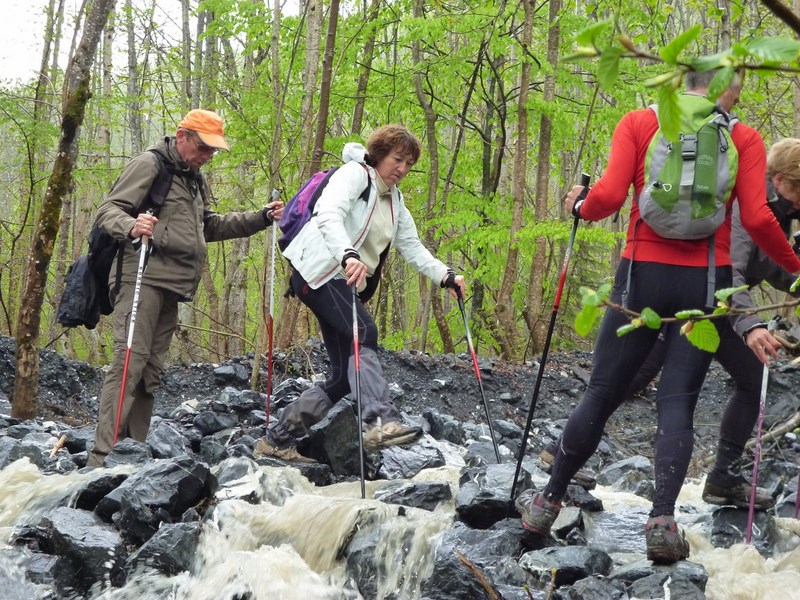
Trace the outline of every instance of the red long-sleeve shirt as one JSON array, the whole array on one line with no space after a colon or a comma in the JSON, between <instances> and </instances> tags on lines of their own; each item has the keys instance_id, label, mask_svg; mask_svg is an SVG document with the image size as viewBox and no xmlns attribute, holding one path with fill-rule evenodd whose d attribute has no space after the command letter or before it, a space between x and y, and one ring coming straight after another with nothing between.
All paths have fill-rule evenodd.
<instances>
[{"instance_id":1,"label":"red long-sleeve shirt","mask_svg":"<svg viewBox=\"0 0 800 600\"><path fill-rule=\"evenodd\" d=\"M728 201L728 213L725 221L715 234L715 261L718 266L730 265L731 199L738 198L743 226L758 246L790 273L800 272L800 261L793 251L774 216L767 206L765 185L766 153L762 138L756 130L742 123L737 123L730 134L738 152L738 173L731 197ZM582 218L594 221L610 216L624 204L632 183L637 197L645 185L644 167L647 148L658 127L657 116L651 108L629 112L621 119L614 132L606 171L591 189L580 210ZM677 240L664 238L656 234L640 217L637 203L633 201L623 256L630 259L686 266L708 266L708 240Z\"/></svg>"}]
</instances>

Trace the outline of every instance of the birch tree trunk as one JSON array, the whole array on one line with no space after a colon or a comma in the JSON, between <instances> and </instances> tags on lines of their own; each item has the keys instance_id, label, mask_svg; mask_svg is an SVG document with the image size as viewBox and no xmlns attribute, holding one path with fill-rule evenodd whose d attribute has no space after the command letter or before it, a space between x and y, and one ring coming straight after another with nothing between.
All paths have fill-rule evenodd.
<instances>
[{"instance_id":1,"label":"birch tree trunk","mask_svg":"<svg viewBox=\"0 0 800 600\"><path fill-rule=\"evenodd\" d=\"M374 28L371 28L366 40L364 42L362 62L363 66L359 75L357 84L356 97L351 127L351 132L355 135L361 134L363 127L363 119L367 88L374 55L376 37ZM367 24L370 25L375 22L379 14L380 0L371 0L370 6L367 13L366 18Z\"/></svg>"},{"instance_id":2,"label":"birch tree trunk","mask_svg":"<svg viewBox=\"0 0 800 600\"><path fill-rule=\"evenodd\" d=\"M128 123L130 135L131 151L133 156L140 154L143 149L143 138L140 114L141 110L139 98L140 90L139 79L137 69L137 57L135 41L135 25L131 0L126 0L126 5L127 63L128 80L127 84L128 104Z\"/></svg>"},{"instance_id":3,"label":"birch tree trunk","mask_svg":"<svg viewBox=\"0 0 800 600\"><path fill-rule=\"evenodd\" d=\"M72 174L78 151L78 136L91 90L91 69L103 29L115 4L115 0L95 0L91 6L83 28L81 41L71 59L66 71L63 92L61 132L57 155L37 219L34 232L34 242L28 263L16 337L16 360L15 383L12 401L12 417L22 419L33 419L37 411L36 399L39 375L39 331L45 286L60 218L63 199L72 183Z\"/></svg>"},{"instance_id":4,"label":"birch tree trunk","mask_svg":"<svg viewBox=\"0 0 800 600\"><path fill-rule=\"evenodd\" d=\"M304 78L304 95L301 107L301 113L300 117L302 125L301 136L301 156L311 156L312 135L315 130L314 123L316 116L314 112L314 99L318 84L321 35L323 16L322 0L310 0L306 6L306 50ZM304 181L314 172L309 161L301 171L301 180Z\"/></svg>"}]
</instances>

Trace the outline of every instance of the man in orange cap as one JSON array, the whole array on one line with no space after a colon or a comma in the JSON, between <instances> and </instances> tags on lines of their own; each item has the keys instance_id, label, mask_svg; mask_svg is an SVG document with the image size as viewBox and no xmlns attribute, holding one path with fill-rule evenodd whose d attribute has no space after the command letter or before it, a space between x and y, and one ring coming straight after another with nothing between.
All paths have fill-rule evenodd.
<instances>
[{"instance_id":1,"label":"man in orange cap","mask_svg":"<svg viewBox=\"0 0 800 600\"><path fill-rule=\"evenodd\" d=\"M94 448L90 454L88 464L98 466L103 464L115 441L126 437L145 442L154 405L154 394L164 370L164 362L177 324L178 302L193 300L206 258L206 243L253 235L265 229L281 218L284 203L274 200L260 210L217 214L210 206L208 188L199 170L220 150L229 150L223 131L223 121L215 112L194 108L179 123L175 136L170 136L130 161L97 212L96 223L121 243L116 266L112 267L109 284L114 310L114 358L105 378L101 394ZM121 394L129 324L140 258L133 244L143 237L151 238L155 252L142 276L124 393ZM172 174L169 189L157 215L147 213L151 187L160 176L163 167ZM116 419L122 395L121 416Z\"/></svg>"}]
</instances>

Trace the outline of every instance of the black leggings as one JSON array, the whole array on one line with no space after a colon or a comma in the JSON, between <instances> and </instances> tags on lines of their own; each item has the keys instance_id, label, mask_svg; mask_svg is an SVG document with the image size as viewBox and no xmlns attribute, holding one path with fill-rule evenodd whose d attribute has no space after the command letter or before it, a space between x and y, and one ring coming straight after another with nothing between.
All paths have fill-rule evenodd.
<instances>
[{"instance_id":1,"label":"black leggings","mask_svg":"<svg viewBox=\"0 0 800 600\"><path fill-rule=\"evenodd\" d=\"M592 374L586 392L566 424L550 480L544 490L546 497L557 501L563 498L570 480L596 450L608 419L626 398L631 377L639 371L658 338L660 330L643 327L621 337L617 336L616 330L629 322L627 317L614 309L607 309L595 345ZM680 334L681 323L671 323L663 326L665 358L656 398L658 425L654 446L656 491L652 515L673 514L675 503L687 471L693 448L693 413L702 384L713 355L696 348ZM685 267L649 262L634 262L632 272L628 306L637 312L648 306L663 317L671 316L681 310L705 306L708 268L704 267ZM627 281L628 260L624 259L618 265L611 301L619 303ZM731 267L716 267L716 288L731 286Z\"/></svg>"},{"instance_id":2,"label":"black leggings","mask_svg":"<svg viewBox=\"0 0 800 600\"><path fill-rule=\"evenodd\" d=\"M347 285L346 280L337 278L331 280L316 290L312 289L297 271L293 271L291 278L291 286L297 296L314 314L319 324L330 362L330 373L322 388L333 403L337 402L351 392L348 377L348 360L353 353L353 316L352 309L353 297L352 286ZM362 302L356 297L356 306L360 347L368 348L377 353L378 347L378 332L376 324Z\"/></svg>"}]
</instances>

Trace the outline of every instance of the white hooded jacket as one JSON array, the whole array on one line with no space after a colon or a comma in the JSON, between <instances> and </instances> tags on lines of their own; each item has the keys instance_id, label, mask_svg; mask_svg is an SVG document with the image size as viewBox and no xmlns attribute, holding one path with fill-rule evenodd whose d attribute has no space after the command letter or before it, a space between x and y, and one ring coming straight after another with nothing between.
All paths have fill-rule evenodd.
<instances>
[{"instance_id":1,"label":"white hooded jacket","mask_svg":"<svg viewBox=\"0 0 800 600\"><path fill-rule=\"evenodd\" d=\"M365 148L359 143L347 143L341 155L345 164L333 174L314 207L314 215L287 247L283 253L312 289L317 289L335 277L342 270L341 261L348 250L358 250L363 243L373 217L378 195L376 184L371 185L369 196L366 202L360 197L367 186L369 176L374 181L376 177L375 170L364 163ZM404 204L402 194L394 185L391 190L393 231L392 244L415 270L440 283L447 274L447 266L431 254L419 239L414 220Z\"/></svg>"}]
</instances>

